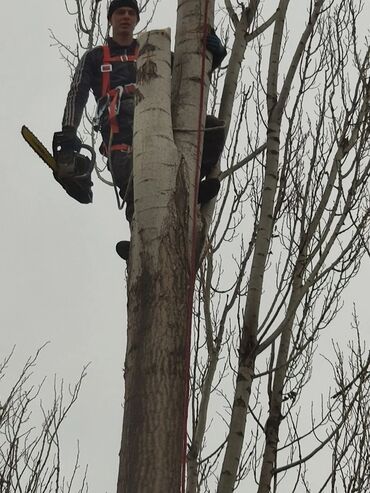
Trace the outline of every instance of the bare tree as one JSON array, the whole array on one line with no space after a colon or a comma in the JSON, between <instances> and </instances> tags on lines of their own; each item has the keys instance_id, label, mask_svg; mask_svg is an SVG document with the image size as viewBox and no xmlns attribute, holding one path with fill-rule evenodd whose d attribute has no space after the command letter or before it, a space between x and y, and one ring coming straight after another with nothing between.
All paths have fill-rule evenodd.
<instances>
[{"instance_id":1,"label":"bare tree","mask_svg":"<svg viewBox=\"0 0 370 493\"><path fill-rule=\"evenodd\" d=\"M309 461L323 451L332 450L332 460L320 491L360 491L368 484L369 473L365 453L369 407L364 395L368 384L368 362L360 338L349 350L351 378L344 377L345 357L336 345L337 363L333 363L337 388L324 406L321 395L305 396L321 335L341 309L343 290L357 273L369 239L370 106L369 43L358 27L370 8L363 0L249 1L179 0L173 68L171 75L169 37L167 30L145 34L140 39L141 55L138 61L138 94L135 118L134 163L135 212L128 278L128 334L125 371L125 409L119 472L118 493L179 491L183 486L182 463L185 459L184 438L189 386L190 318L193 322L190 382L191 391L187 457L187 492L230 492L247 487L261 493L280 491L310 491ZM204 25L216 23L229 47L230 57L211 82L208 106L225 122L229 137L220 168L216 171L224 185L219 200L199 209L193 200L197 195L197 163L204 129L210 62L203 49ZM80 48L98 32L99 2L91 3L91 28L83 29L83 2L76 0ZM313 400L309 426L301 404ZM317 417L314 412L317 400L322 404ZM145 7L156 7L154 2L146 2ZM70 51L78 59L79 49Z\"/></svg>"},{"instance_id":2,"label":"bare tree","mask_svg":"<svg viewBox=\"0 0 370 493\"><path fill-rule=\"evenodd\" d=\"M7 373L8 367L12 359L14 351L0 363L0 379L2 386L0 408L0 492L5 493L19 492L23 493L44 492L70 492L75 491L81 493L88 491L86 479L87 467L80 480L79 467L79 450L77 451L74 469L69 479L65 478L61 461L60 430L67 415L77 400L86 369L83 370L76 384L65 389L63 381L59 383L54 379L54 396L52 405L48 410L44 406L41 399L41 391L45 380L39 384L32 383L33 369L36 365L40 353L43 348L39 348L35 355L27 360L15 382L8 384L9 377Z\"/></svg>"},{"instance_id":3,"label":"bare tree","mask_svg":"<svg viewBox=\"0 0 370 493\"><path fill-rule=\"evenodd\" d=\"M231 341L224 345L230 359L234 348L238 353L238 363L231 363L235 373L235 392L230 403L231 416L225 438L225 449L217 489L218 493L232 491L249 472L254 472L258 493L276 490L287 467L278 467L278 457L291 463L295 453L301 454L298 445L291 447L291 455L278 454L284 422L291 419L292 411L309 376L314 348L322 331L333 319L339 308L341 292L358 270L362 255L366 252L369 206L368 186L369 160L369 50L364 41L361 56L356 23L364 5L351 2L313 2L295 49L283 35L288 18L289 2L281 1L276 9L268 63L264 64L263 38L249 34L257 57L255 72L251 68L252 85L241 97L241 119L247 114L245 125L249 155L235 164L242 125L236 127L234 141L230 147L230 167L223 174L229 183L226 191L233 194L227 223L216 216L212 233L215 249L210 248L201 290L205 306L204 317L209 333L206 338L208 353L204 382L214 373L215 359L219 359L227 322L234 314L234 333L227 334ZM223 246L221 242L242 234L242 247L229 290L219 294L219 276L215 276L216 288L207 269L214 269L214 253ZM199 412L196 416L195 443L199 445L204 434L197 435L204 411L202 404L208 405L210 385L200 386ZM257 425L249 440L244 437L248 418ZM225 218L226 196L219 210ZM238 170L249 165L243 176ZM303 461L293 461L296 470ZM266 147L258 145L262 137ZM264 155L255 155L259 148Z\"/></svg>"},{"instance_id":4,"label":"bare tree","mask_svg":"<svg viewBox=\"0 0 370 493\"><path fill-rule=\"evenodd\" d=\"M332 451L332 468L320 491L324 491L329 483L332 490L337 488L347 492L354 491L367 491L370 486L370 475L369 466L370 462L368 442L369 438L369 421L370 417L369 386L370 381L369 376L370 354L360 337L359 323L355 313L353 327L356 332L356 337L350 342L348 364L343 364L346 359L339 344L334 345L337 358L335 366L332 364L337 386L340 390L331 398L339 400L336 415L330 415L335 433L332 437L330 444ZM341 415L346 417L342 427L335 426L341 419Z\"/></svg>"}]
</instances>

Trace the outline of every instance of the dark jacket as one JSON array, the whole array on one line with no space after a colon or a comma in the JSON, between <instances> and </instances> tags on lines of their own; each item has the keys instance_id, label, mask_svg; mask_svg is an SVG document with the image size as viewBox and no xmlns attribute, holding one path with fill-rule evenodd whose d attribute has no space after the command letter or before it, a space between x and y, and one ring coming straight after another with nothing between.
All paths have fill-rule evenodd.
<instances>
[{"instance_id":1,"label":"dark jacket","mask_svg":"<svg viewBox=\"0 0 370 493\"><path fill-rule=\"evenodd\" d=\"M82 57L76 69L67 98L63 119L62 126L78 128L88 99L90 88L92 91L96 101L102 97L102 74L101 69L103 62L103 51L101 45L87 52ZM134 95L123 95L118 120L120 130L119 134L115 135L114 143L119 143L132 144L134 106ZM112 62L112 70L110 73L110 82L111 88L122 86L136 82L136 62L119 62ZM110 37L108 41L111 56L134 55L137 45L136 39L129 47L124 47L118 44ZM102 134L104 141L107 143L109 136L109 127L103 125Z\"/></svg>"},{"instance_id":2,"label":"dark jacket","mask_svg":"<svg viewBox=\"0 0 370 493\"><path fill-rule=\"evenodd\" d=\"M82 57L76 69L68 95L63 118L62 127L73 127L77 129L80 123L86 103L91 89L97 102L102 96L102 73L101 69L103 62L103 48L99 46L85 53ZM119 133L114 135L113 144L132 144L134 109L134 95L127 94L122 97L118 119ZM136 62L112 62L112 70L110 73L110 87L114 88L118 86L122 86L136 82ZM111 56L134 55L137 45L136 39L130 46L124 47L118 44L110 37L108 41ZM110 129L108 122L107 115L102 120L101 131L104 142L108 144ZM212 71L219 65L226 54L226 49L216 58L214 55Z\"/></svg>"}]
</instances>

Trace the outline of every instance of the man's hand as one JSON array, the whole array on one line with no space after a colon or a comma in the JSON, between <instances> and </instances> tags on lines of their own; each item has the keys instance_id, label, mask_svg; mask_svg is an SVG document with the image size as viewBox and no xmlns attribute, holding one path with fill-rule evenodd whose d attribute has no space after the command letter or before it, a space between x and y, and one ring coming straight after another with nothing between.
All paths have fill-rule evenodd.
<instances>
[{"instance_id":1,"label":"man's hand","mask_svg":"<svg viewBox=\"0 0 370 493\"><path fill-rule=\"evenodd\" d=\"M215 33L216 32L212 29L210 33L207 36L206 43L206 47L208 51L210 51L213 57L212 70L213 70L219 66L225 57L227 53L225 48L222 44L221 41Z\"/></svg>"}]
</instances>

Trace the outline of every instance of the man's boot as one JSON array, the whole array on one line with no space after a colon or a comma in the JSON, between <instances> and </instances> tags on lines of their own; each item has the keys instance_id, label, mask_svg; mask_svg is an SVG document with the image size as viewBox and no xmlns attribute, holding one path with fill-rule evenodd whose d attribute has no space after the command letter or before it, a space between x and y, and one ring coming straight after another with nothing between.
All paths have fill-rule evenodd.
<instances>
[{"instance_id":1,"label":"man's boot","mask_svg":"<svg viewBox=\"0 0 370 493\"><path fill-rule=\"evenodd\" d=\"M216 196L220 188L220 182L218 178L210 178L200 182L199 187L198 198L198 202L202 205L208 202Z\"/></svg>"},{"instance_id":2,"label":"man's boot","mask_svg":"<svg viewBox=\"0 0 370 493\"><path fill-rule=\"evenodd\" d=\"M116 251L119 256L124 260L127 262L129 258L130 242L128 241L119 241L116 245Z\"/></svg>"}]
</instances>

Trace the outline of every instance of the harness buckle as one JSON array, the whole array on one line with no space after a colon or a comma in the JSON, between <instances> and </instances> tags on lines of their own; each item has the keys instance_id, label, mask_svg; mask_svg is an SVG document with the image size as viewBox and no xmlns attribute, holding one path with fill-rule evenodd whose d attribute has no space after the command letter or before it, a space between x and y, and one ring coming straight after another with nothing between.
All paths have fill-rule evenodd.
<instances>
[{"instance_id":1,"label":"harness buckle","mask_svg":"<svg viewBox=\"0 0 370 493\"><path fill-rule=\"evenodd\" d=\"M112 64L102 64L101 67L101 72L103 73L107 72L111 72L112 70Z\"/></svg>"}]
</instances>

